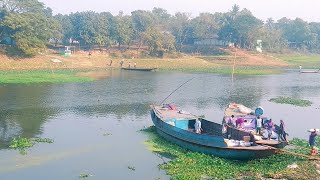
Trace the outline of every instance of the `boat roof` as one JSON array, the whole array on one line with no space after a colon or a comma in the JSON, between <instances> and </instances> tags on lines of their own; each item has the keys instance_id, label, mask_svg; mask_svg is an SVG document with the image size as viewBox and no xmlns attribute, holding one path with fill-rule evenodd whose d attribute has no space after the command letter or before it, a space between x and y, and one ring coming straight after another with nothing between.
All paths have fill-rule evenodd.
<instances>
[{"instance_id":1,"label":"boat roof","mask_svg":"<svg viewBox=\"0 0 320 180\"><path fill-rule=\"evenodd\" d=\"M185 111L179 110L174 110L165 107L152 105L152 107L160 118L164 121L175 120L189 120L198 118L197 116L189 113Z\"/></svg>"}]
</instances>

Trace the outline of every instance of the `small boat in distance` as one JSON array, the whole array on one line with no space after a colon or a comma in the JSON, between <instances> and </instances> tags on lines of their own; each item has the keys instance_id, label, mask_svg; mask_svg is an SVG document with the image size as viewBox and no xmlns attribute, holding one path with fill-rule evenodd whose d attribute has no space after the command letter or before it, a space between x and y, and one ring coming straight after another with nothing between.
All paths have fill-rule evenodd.
<instances>
[{"instance_id":1,"label":"small boat in distance","mask_svg":"<svg viewBox=\"0 0 320 180\"><path fill-rule=\"evenodd\" d=\"M157 69L158 68L125 68L123 67L120 69L125 70L139 71L153 71Z\"/></svg>"},{"instance_id":2,"label":"small boat in distance","mask_svg":"<svg viewBox=\"0 0 320 180\"><path fill-rule=\"evenodd\" d=\"M298 72L303 73L320 73L320 69L316 70L301 70Z\"/></svg>"},{"instance_id":3,"label":"small boat in distance","mask_svg":"<svg viewBox=\"0 0 320 180\"><path fill-rule=\"evenodd\" d=\"M201 119L201 123L202 133L200 134L194 132L195 122L199 117L178 109L174 106L170 104L165 104L161 106L151 105L151 117L156 129L157 133L164 138L180 146L189 150L204 153L223 158L239 160L247 160L261 158L273 155L278 151L276 148L265 146L257 145L252 134L232 128L224 129L222 125L205 119Z\"/></svg>"}]
</instances>

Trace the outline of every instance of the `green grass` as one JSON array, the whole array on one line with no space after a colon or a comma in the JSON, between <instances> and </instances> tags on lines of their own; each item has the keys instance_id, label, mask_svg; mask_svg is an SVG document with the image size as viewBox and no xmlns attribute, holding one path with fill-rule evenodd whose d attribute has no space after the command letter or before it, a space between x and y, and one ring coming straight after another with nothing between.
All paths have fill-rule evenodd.
<instances>
[{"instance_id":1,"label":"green grass","mask_svg":"<svg viewBox=\"0 0 320 180\"><path fill-rule=\"evenodd\" d=\"M299 99L295 98L281 96L276 98L272 98L268 101L282 104L289 104L302 107L307 107L312 105L312 102L308 100Z\"/></svg>"},{"instance_id":2,"label":"green grass","mask_svg":"<svg viewBox=\"0 0 320 180\"><path fill-rule=\"evenodd\" d=\"M292 54L288 54L286 55L277 55L276 57L283 60L287 62L292 66L298 67L300 65L304 68L320 68L320 55L306 55Z\"/></svg>"},{"instance_id":3,"label":"green grass","mask_svg":"<svg viewBox=\"0 0 320 180\"><path fill-rule=\"evenodd\" d=\"M142 131L149 133L150 139L145 142L149 147L150 150L159 154L169 154L173 159L160 165L160 168L165 169L170 176L171 174L171 179L178 180L188 179L192 180L201 179L201 177L208 177L218 179L236 179L234 178L249 179L273 178L294 179L314 179L318 176L315 165L311 162L299 157L287 154L279 154L262 159L247 161L237 161L224 159L200 153L192 152L182 148L163 139L156 134L154 126ZM288 169L287 166L292 164L296 163L299 167L295 169ZM294 140L292 144L303 142L305 144L306 140ZM309 153L306 150L305 153Z\"/></svg>"},{"instance_id":4,"label":"green grass","mask_svg":"<svg viewBox=\"0 0 320 180\"><path fill-rule=\"evenodd\" d=\"M202 68L204 67L198 68L197 67L191 68L178 68L174 67L170 68L169 67L165 68L160 68L160 71L170 71L189 72L209 73L215 73L219 74L230 75L231 77L232 71L232 67L227 67L219 66L221 67L216 67ZM250 66L252 67L244 66L240 66L235 69L234 75L241 75L239 76L248 75L268 75L277 74L281 73L281 69L277 68L267 67L258 67Z\"/></svg>"},{"instance_id":5,"label":"green grass","mask_svg":"<svg viewBox=\"0 0 320 180\"><path fill-rule=\"evenodd\" d=\"M78 82L84 82L91 81L94 79L87 77L80 77L75 74L79 71L65 70L52 70L54 71L48 70L25 70L23 71L1 71L0 74L0 84L21 84L42 83L57 83Z\"/></svg>"}]
</instances>

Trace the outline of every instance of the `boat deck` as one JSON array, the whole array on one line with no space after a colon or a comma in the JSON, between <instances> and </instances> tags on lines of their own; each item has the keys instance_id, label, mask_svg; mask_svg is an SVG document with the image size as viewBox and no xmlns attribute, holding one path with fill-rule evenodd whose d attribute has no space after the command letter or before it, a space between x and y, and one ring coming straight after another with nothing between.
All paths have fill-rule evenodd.
<instances>
[{"instance_id":1,"label":"boat deck","mask_svg":"<svg viewBox=\"0 0 320 180\"><path fill-rule=\"evenodd\" d=\"M153 107L158 115L164 120L173 120L171 119L180 120L195 119L198 117L187 112L176 110L172 110L168 108L163 108L159 106L153 106Z\"/></svg>"}]
</instances>

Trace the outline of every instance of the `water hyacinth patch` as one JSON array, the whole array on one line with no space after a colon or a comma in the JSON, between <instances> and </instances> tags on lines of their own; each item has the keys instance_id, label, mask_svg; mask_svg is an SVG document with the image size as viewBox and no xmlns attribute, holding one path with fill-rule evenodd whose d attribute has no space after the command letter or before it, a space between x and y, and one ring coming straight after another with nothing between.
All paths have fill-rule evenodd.
<instances>
[{"instance_id":1,"label":"water hyacinth patch","mask_svg":"<svg viewBox=\"0 0 320 180\"><path fill-rule=\"evenodd\" d=\"M85 173L81 173L79 176L80 179L88 178L88 177L92 176L92 175Z\"/></svg>"},{"instance_id":2,"label":"water hyacinth patch","mask_svg":"<svg viewBox=\"0 0 320 180\"><path fill-rule=\"evenodd\" d=\"M11 143L9 147L14 149L18 149L20 153L20 154L25 155L26 153L26 149L31 147L36 143L30 139L21 137L17 137L19 138L14 138L11 142Z\"/></svg>"},{"instance_id":3,"label":"water hyacinth patch","mask_svg":"<svg viewBox=\"0 0 320 180\"><path fill-rule=\"evenodd\" d=\"M306 107L311 106L312 102L308 100L299 99L288 97L281 96L276 98L272 98L268 101L282 104L289 104L302 107Z\"/></svg>"},{"instance_id":4,"label":"water hyacinth patch","mask_svg":"<svg viewBox=\"0 0 320 180\"><path fill-rule=\"evenodd\" d=\"M297 176L300 179L316 179L318 176L314 162L305 159L300 157L284 153L279 154L262 159L259 159L247 161L243 161L229 160L199 153L189 151L167 141L156 134L155 127L151 127L142 131L149 134L150 138L146 143L153 152L170 154L172 158L171 160L160 165L160 168L165 169L170 176L171 174L171 179L201 179L201 177L209 177L215 179L232 179L236 178L241 179L255 179L272 178L295 179ZM289 169L287 165L298 164L298 168L294 169ZM294 140L292 144L297 143L299 146L300 141ZM306 143L305 139L300 142ZM304 149L304 153L308 153Z\"/></svg>"},{"instance_id":5,"label":"water hyacinth patch","mask_svg":"<svg viewBox=\"0 0 320 180\"><path fill-rule=\"evenodd\" d=\"M36 138L35 141L36 142L50 143L53 143L55 141L53 139L45 138Z\"/></svg>"},{"instance_id":6,"label":"water hyacinth patch","mask_svg":"<svg viewBox=\"0 0 320 180\"><path fill-rule=\"evenodd\" d=\"M26 151L29 148L35 145L35 143L39 143L41 142L48 143L52 143L54 142L53 139L45 138L39 138L33 139L21 137L17 137L19 138L14 138L11 142L9 147L13 149L18 149L20 153L20 154L25 155L27 154Z\"/></svg>"}]
</instances>

